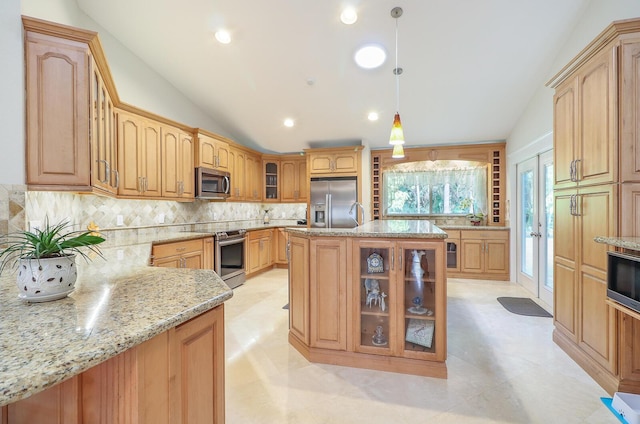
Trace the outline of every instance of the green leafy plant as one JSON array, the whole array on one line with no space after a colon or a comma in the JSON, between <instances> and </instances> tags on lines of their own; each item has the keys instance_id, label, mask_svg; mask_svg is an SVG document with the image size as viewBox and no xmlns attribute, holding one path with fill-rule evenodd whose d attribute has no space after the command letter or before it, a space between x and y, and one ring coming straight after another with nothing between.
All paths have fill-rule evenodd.
<instances>
[{"instance_id":1,"label":"green leafy plant","mask_svg":"<svg viewBox=\"0 0 640 424\"><path fill-rule=\"evenodd\" d=\"M476 213L471 213L466 215L466 219L467 218L472 222L480 222L484 219L485 215L481 212L474 212Z\"/></svg>"},{"instance_id":2,"label":"green leafy plant","mask_svg":"<svg viewBox=\"0 0 640 424\"><path fill-rule=\"evenodd\" d=\"M0 249L5 249L0 252L0 275L8 264L17 264L20 259L40 259L58 257L74 254L78 254L87 260L91 258L79 248L86 247L102 257L101 253L97 245L105 241L103 237L90 231L73 231L69 222L62 222L52 226L46 218L43 228L37 228L33 232L24 230L0 237Z\"/></svg>"}]
</instances>

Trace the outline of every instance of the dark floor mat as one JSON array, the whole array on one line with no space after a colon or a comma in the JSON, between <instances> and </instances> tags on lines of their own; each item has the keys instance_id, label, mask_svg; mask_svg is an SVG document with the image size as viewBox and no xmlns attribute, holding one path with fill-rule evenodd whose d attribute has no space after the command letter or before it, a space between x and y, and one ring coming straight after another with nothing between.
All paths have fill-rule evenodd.
<instances>
[{"instance_id":1,"label":"dark floor mat","mask_svg":"<svg viewBox=\"0 0 640 424\"><path fill-rule=\"evenodd\" d=\"M504 308L515 314L528 316L551 317L553 316L549 313L530 298L512 297L498 297L497 299Z\"/></svg>"}]
</instances>

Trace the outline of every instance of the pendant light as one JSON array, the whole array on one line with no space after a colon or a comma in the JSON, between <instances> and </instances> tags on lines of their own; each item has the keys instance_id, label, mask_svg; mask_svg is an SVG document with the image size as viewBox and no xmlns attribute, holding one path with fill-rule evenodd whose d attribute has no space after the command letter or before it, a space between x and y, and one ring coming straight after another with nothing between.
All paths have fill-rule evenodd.
<instances>
[{"instance_id":1,"label":"pendant light","mask_svg":"<svg viewBox=\"0 0 640 424\"><path fill-rule=\"evenodd\" d=\"M396 81L396 114L395 114L391 131L389 142L393 147L392 158L404 158L404 153L403 144L405 143L403 131L399 113L400 106L399 95L399 75L403 72L402 68L398 67L398 18L402 15L403 11L401 7L394 7L391 11L391 16L396 20L395 37L395 67L393 71Z\"/></svg>"}]
</instances>

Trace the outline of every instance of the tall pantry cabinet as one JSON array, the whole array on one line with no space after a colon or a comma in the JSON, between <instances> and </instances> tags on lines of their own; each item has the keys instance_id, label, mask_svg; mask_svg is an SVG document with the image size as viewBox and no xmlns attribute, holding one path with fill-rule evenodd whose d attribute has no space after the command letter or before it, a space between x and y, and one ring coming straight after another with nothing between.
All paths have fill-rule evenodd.
<instances>
[{"instance_id":1,"label":"tall pantry cabinet","mask_svg":"<svg viewBox=\"0 0 640 424\"><path fill-rule=\"evenodd\" d=\"M594 242L595 237L639 236L640 209L626 206L633 203L639 206L640 182L640 149L638 104L640 100L640 19L613 22L571 62L547 84L555 89L554 102L554 196L555 219L554 240L554 341L562 348L608 392L623 391L640 392L640 374L628 362L633 355L620 355L634 345L636 355L640 355L640 322L635 322L635 337L622 337L622 325L632 326L635 320L607 304L607 245Z\"/></svg>"}]
</instances>

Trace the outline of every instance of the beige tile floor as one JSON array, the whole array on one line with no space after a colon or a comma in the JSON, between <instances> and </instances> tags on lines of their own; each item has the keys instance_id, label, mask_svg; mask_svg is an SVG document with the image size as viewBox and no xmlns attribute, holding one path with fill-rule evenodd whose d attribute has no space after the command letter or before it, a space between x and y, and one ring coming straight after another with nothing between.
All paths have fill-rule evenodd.
<instances>
[{"instance_id":1,"label":"beige tile floor","mask_svg":"<svg viewBox=\"0 0 640 424\"><path fill-rule=\"evenodd\" d=\"M454 279L448 281L448 380L310 363L287 343L288 311L281 308L288 302L287 270L274 270L251 279L235 290L234 297L226 303L226 422L230 424L273 423L315 424L320 423L410 423L618 423L599 398L609 396L552 341L552 318L518 316L508 312L495 299L499 296L529 296L515 283Z\"/></svg>"}]
</instances>

